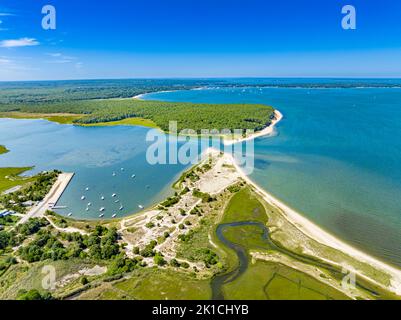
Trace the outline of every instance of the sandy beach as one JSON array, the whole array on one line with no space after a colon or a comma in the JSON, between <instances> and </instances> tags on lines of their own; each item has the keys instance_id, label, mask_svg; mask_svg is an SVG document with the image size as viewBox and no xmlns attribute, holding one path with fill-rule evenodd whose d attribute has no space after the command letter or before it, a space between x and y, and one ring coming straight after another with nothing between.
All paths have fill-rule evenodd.
<instances>
[{"instance_id":1,"label":"sandy beach","mask_svg":"<svg viewBox=\"0 0 401 320\"><path fill-rule=\"evenodd\" d=\"M259 137L272 135L274 131L274 129L278 122L280 122L283 118L283 116L281 112L277 110L274 111L275 116L270 125L264 129L249 136L245 138L231 139L224 139L223 143L225 144L223 145L231 145L236 143L243 142L255 139Z\"/></svg>"},{"instance_id":2,"label":"sandy beach","mask_svg":"<svg viewBox=\"0 0 401 320\"><path fill-rule=\"evenodd\" d=\"M312 239L322 244L340 251L362 262L369 264L375 268L383 271L391 276L392 280L389 289L398 295L401 295L401 270L395 268L359 250L332 235L315 224L290 207L267 192L250 179L240 168L233 158L233 164L242 177L248 184L252 185L257 193L268 203L278 208L282 211L284 218L292 224L303 233ZM354 271L358 274L358 270Z\"/></svg>"},{"instance_id":3,"label":"sandy beach","mask_svg":"<svg viewBox=\"0 0 401 320\"><path fill-rule=\"evenodd\" d=\"M133 97L132 99L139 100L143 100L143 97L148 94L150 93L143 93L145 94L140 94ZM167 91L163 91L153 92L156 93L162 93L175 92L172 90L165 90Z\"/></svg>"}]
</instances>

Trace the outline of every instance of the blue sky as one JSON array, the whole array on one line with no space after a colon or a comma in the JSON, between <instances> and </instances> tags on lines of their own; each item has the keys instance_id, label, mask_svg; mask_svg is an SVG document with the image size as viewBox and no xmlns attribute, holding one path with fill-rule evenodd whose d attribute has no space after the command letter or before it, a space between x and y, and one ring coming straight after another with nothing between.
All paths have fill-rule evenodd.
<instances>
[{"instance_id":1,"label":"blue sky","mask_svg":"<svg viewBox=\"0 0 401 320\"><path fill-rule=\"evenodd\" d=\"M183 77L401 77L401 0L280 0L121 0L105 1L85 0L0 0L0 80L24 80L102 78ZM354 5L357 11L357 30L343 30L341 26L341 8L348 3ZM57 30L43 30L41 24L42 17L41 8L48 4L54 5L57 11Z\"/></svg>"}]
</instances>

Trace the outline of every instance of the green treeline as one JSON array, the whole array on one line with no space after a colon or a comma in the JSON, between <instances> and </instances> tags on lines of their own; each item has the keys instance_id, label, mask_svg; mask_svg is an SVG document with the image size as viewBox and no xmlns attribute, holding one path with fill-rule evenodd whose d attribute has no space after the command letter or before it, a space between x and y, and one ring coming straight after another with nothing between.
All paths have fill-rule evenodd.
<instances>
[{"instance_id":1,"label":"green treeline","mask_svg":"<svg viewBox=\"0 0 401 320\"><path fill-rule=\"evenodd\" d=\"M264 105L248 104L204 104L151 101L143 101L131 99L111 99L105 100L66 101L62 102L24 104L0 105L0 111L6 112L11 111L38 113L66 113L83 114L83 117L74 121L76 124L87 124L116 121L128 118L143 118L151 120L157 124L164 131L169 131L169 121L177 121L178 131L186 129L191 129L199 133L203 129L215 129L219 130L226 129L251 129L257 131L261 130L270 124L273 116L273 108Z\"/></svg>"}]
</instances>

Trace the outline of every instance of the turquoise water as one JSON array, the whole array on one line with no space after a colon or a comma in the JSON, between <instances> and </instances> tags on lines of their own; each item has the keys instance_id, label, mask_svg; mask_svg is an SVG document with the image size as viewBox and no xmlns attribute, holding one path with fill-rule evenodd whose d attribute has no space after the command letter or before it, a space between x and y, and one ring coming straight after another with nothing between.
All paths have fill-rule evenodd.
<instances>
[{"instance_id":1,"label":"turquoise water","mask_svg":"<svg viewBox=\"0 0 401 320\"><path fill-rule=\"evenodd\" d=\"M268 191L322 227L357 247L375 256L401 267L401 92L401 88L323 88L319 89L297 88L217 88L150 94L145 97L149 100L156 99L170 101L208 102L219 103L262 103L274 106L284 114L285 119L277 125L277 137L261 138L255 141L255 170L250 177Z\"/></svg>"},{"instance_id":2,"label":"turquoise water","mask_svg":"<svg viewBox=\"0 0 401 320\"><path fill-rule=\"evenodd\" d=\"M141 127L127 127L123 126L86 128L69 125L61 125L42 120L24 120L0 119L0 144L6 145L10 152L0 156L0 167L15 166L35 166L34 170L28 174L48 170L57 169L67 172L74 172L75 176L58 203L59 206L69 206L62 210L56 210L63 215L73 214L72 218L98 219L101 207L105 207L104 218L110 218L115 214L120 217L140 211L139 205L146 207L157 203L172 193L171 184L187 166L178 164L174 165L152 166L146 160L146 151L149 144L145 143L145 137L148 129ZM86 211L88 202L91 202L90 210ZM85 196L85 201L81 200L81 196ZM116 198L111 197L115 192ZM88 186L90 191L85 191ZM122 205L123 209L119 210Z\"/></svg>"},{"instance_id":3,"label":"turquoise water","mask_svg":"<svg viewBox=\"0 0 401 320\"><path fill-rule=\"evenodd\" d=\"M261 80L246 80L252 87L226 87L152 94L147 95L145 99L223 103L261 103L273 105L284 114L285 119L277 125L277 136L260 138L255 141L255 169L250 177L267 190L330 232L371 254L401 267L401 88L369 88L369 83L362 83L366 88L303 88L296 85L292 88L255 87ZM153 166L147 163L145 155L148 145L144 140L148 129L141 127L108 127L86 128L62 125L40 120L22 120L0 119L0 144L6 145L12 152L0 156L0 166L35 166L33 172L54 169L77 173L58 204L69 208L58 212L65 215L72 211L74 218L97 219L100 207L105 207L105 219L116 213L120 217L139 211L138 205L151 206L173 192L169 186L188 165L173 165ZM88 202L92 203L89 212L85 211ZM348 84L345 80L340 85ZM289 84L299 83L295 80ZM84 195L85 201L79 199Z\"/></svg>"}]
</instances>

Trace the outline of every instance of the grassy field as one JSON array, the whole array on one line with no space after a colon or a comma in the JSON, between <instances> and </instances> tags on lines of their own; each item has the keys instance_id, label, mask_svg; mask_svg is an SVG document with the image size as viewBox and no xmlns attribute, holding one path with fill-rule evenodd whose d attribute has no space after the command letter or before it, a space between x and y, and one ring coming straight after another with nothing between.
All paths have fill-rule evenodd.
<instances>
[{"instance_id":1,"label":"grassy field","mask_svg":"<svg viewBox=\"0 0 401 320\"><path fill-rule=\"evenodd\" d=\"M226 299L241 300L334 300L347 300L349 298L340 292L316 280L308 275L286 266L275 263L257 261L249 266L248 270L239 278L235 281L224 286L224 294Z\"/></svg>"},{"instance_id":2,"label":"grassy field","mask_svg":"<svg viewBox=\"0 0 401 320\"><path fill-rule=\"evenodd\" d=\"M223 290L225 299L233 299L244 300L248 299L299 300L332 299L348 299L345 295L333 288L300 271L279 263L259 261L253 261L249 257L249 266L245 273L233 281L224 285ZM232 197L225 210L222 223L228 223L246 221L258 222L264 225L268 222L268 211L258 198L248 186L241 190ZM228 227L224 229L223 234L226 239L244 248L249 252L251 250L261 252L275 252L275 247L271 246L267 240L263 238L263 230L257 226L247 225L242 226Z\"/></svg>"},{"instance_id":3,"label":"grassy field","mask_svg":"<svg viewBox=\"0 0 401 320\"><path fill-rule=\"evenodd\" d=\"M25 167L21 168L0 168L0 193L7 190L17 186L32 182L36 179L32 177L20 177L19 175L23 173L32 169L32 167Z\"/></svg>"},{"instance_id":4,"label":"grassy field","mask_svg":"<svg viewBox=\"0 0 401 320\"><path fill-rule=\"evenodd\" d=\"M182 300L186 299L193 300L205 300L210 299L211 295L210 285L208 280L199 280L177 271L164 269L147 268L135 270L129 279L112 284L105 284L98 288L89 291L81 295L79 299L98 299L103 300L128 299L151 300Z\"/></svg>"},{"instance_id":5,"label":"grassy field","mask_svg":"<svg viewBox=\"0 0 401 320\"><path fill-rule=\"evenodd\" d=\"M152 121L147 119L139 118L127 118L122 120L107 122L94 123L86 124L81 124L79 125L87 127L104 126L140 126L152 128L158 128L158 126Z\"/></svg>"},{"instance_id":6,"label":"grassy field","mask_svg":"<svg viewBox=\"0 0 401 320\"><path fill-rule=\"evenodd\" d=\"M248 188L244 188L233 196L226 209L221 223L227 223L243 221L252 221L264 223L267 223L268 219L265 208L252 191Z\"/></svg>"},{"instance_id":7,"label":"grassy field","mask_svg":"<svg viewBox=\"0 0 401 320\"><path fill-rule=\"evenodd\" d=\"M83 115L79 114L59 113L54 114L50 113L36 113L22 112L18 112L14 111L16 112L0 112L0 118L26 119L43 119L57 123L62 124L73 124L75 120L81 119Z\"/></svg>"},{"instance_id":8,"label":"grassy field","mask_svg":"<svg viewBox=\"0 0 401 320\"><path fill-rule=\"evenodd\" d=\"M56 274L56 280L57 282L64 278L65 276L77 273L81 270L93 267L100 264L89 260L71 259L70 260L50 261L45 261L32 264L21 263L10 267L0 278L0 299L15 299L21 289L29 290L36 289L41 292L45 291L42 286L42 282L44 275L42 272L44 266L49 266L54 267ZM58 287L53 293L56 297L75 289L82 287L78 278L61 287Z\"/></svg>"}]
</instances>

